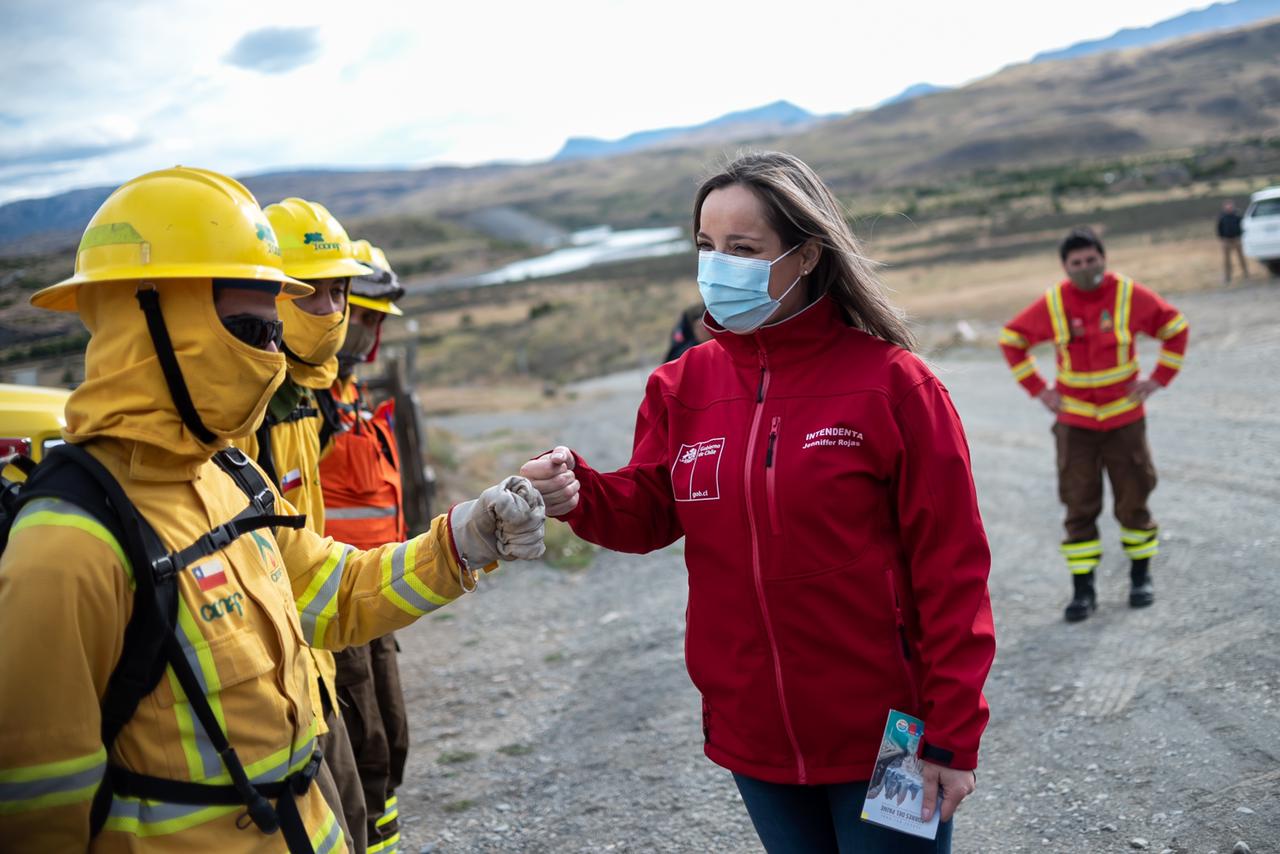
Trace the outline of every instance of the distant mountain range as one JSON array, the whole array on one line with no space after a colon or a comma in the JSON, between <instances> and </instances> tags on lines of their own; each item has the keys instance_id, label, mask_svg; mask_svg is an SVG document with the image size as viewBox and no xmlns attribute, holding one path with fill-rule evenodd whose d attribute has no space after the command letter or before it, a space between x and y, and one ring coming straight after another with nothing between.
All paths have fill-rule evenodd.
<instances>
[{"instance_id":1,"label":"distant mountain range","mask_svg":"<svg viewBox=\"0 0 1280 854\"><path fill-rule=\"evenodd\" d=\"M1121 29L1109 37L1077 43L1068 47L1039 53L1032 58L1032 63L1071 59L1118 50L1156 45L1189 36L1243 26L1280 16L1280 0L1235 0L1235 2L1222 2L1168 19L1147 27ZM952 87L940 86L929 83L916 83L897 94L878 103L876 107L884 107L941 92L949 91Z\"/></svg>"},{"instance_id":2,"label":"distant mountain range","mask_svg":"<svg viewBox=\"0 0 1280 854\"><path fill-rule=\"evenodd\" d=\"M784 99L757 108L730 113L697 125L640 131L612 141L590 137L571 137L553 157L552 162L608 157L662 146L673 142L681 145L714 142L730 139L740 139L752 136L770 136L804 128L822 119Z\"/></svg>"},{"instance_id":3,"label":"distant mountain range","mask_svg":"<svg viewBox=\"0 0 1280 854\"><path fill-rule=\"evenodd\" d=\"M951 87L941 86L929 83L919 83L909 86L901 92L878 103L875 108L884 107L941 92L949 91Z\"/></svg>"},{"instance_id":4,"label":"distant mountain range","mask_svg":"<svg viewBox=\"0 0 1280 854\"><path fill-rule=\"evenodd\" d=\"M1151 46L1183 37L1244 26L1280 15L1280 0L1235 0L1235 2L1221 2L1168 19L1147 27L1122 29L1107 38L1081 42L1065 48L1039 53L1032 58L1032 63L1077 58L1094 54L1129 48Z\"/></svg>"},{"instance_id":5,"label":"distant mountain range","mask_svg":"<svg viewBox=\"0 0 1280 854\"><path fill-rule=\"evenodd\" d=\"M605 222L617 225L670 223L672 197L683 198L687 183L730 143L753 142L792 149L844 190L959 170L1132 154L1243 136L1278 133L1280 119L1280 22L1216 33L1233 22L1280 15L1280 0L1240 0L1195 11L1141 30L1123 31L1108 39L1051 52L955 90L919 83L873 108L836 117L815 115L785 100L728 115L702 124L634 133L618 141L571 139L551 161L539 164L368 171L299 170L250 176L242 179L263 203L291 195L321 199L340 218L426 214L467 220L476 211L507 206L569 228ZM35 252L74 240L112 188L98 187L0 205L0 246L7 252ZM1162 42L1132 56L1114 52L1138 44L1135 39ZM1164 43L1187 32L1212 34ZM620 157L625 163L604 162L605 157ZM472 223L488 231L490 221Z\"/></svg>"},{"instance_id":6,"label":"distant mountain range","mask_svg":"<svg viewBox=\"0 0 1280 854\"><path fill-rule=\"evenodd\" d=\"M489 164L475 167L437 167L415 170L297 170L238 177L263 204L290 196L319 199L338 217L366 214L422 192L435 192L464 180L482 180L519 167L503 164ZM70 232L76 236L115 187L97 187L70 191L43 198L22 200L0 205L0 246L39 235L26 249L37 251L66 242Z\"/></svg>"}]
</instances>

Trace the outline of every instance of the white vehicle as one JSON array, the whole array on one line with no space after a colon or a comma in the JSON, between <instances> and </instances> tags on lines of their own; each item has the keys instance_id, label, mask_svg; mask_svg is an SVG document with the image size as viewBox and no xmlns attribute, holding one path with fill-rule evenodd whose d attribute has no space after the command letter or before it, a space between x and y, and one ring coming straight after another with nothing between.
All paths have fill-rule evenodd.
<instances>
[{"instance_id":1,"label":"white vehicle","mask_svg":"<svg viewBox=\"0 0 1280 854\"><path fill-rule=\"evenodd\" d=\"M1252 194L1250 203L1242 219L1243 234L1242 239L1243 252L1247 257L1256 259L1265 265L1273 275L1280 276L1280 186L1273 186Z\"/></svg>"}]
</instances>

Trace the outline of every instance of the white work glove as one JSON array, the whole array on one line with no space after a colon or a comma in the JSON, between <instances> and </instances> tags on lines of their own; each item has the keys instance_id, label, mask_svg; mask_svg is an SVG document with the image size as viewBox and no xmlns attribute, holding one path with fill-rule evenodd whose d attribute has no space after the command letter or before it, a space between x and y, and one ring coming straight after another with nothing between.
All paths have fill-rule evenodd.
<instances>
[{"instance_id":1,"label":"white work glove","mask_svg":"<svg viewBox=\"0 0 1280 854\"><path fill-rule=\"evenodd\" d=\"M451 528L455 544L468 569L476 569L499 560L532 560L541 557L544 552L545 508L542 496L526 478L513 476L481 493L480 498L455 505L450 517Z\"/></svg>"}]
</instances>

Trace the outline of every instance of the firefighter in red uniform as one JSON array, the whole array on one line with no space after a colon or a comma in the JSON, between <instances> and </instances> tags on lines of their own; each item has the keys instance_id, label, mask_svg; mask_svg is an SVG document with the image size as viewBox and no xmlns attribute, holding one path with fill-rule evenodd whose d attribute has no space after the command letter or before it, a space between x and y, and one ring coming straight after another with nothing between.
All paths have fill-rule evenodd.
<instances>
[{"instance_id":1,"label":"firefighter in red uniform","mask_svg":"<svg viewBox=\"0 0 1280 854\"><path fill-rule=\"evenodd\" d=\"M382 252L363 241L354 241L352 250L375 272L352 280L349 299L351 316L347 336L339 355L338 377L326 396L317 396L326 421L321 436L326 452L319 469L325 509L325 535L359 548L361 543L402 541L406 536L398 453L393 426L392 400L372 410L354 373L357 363L374 361L385 316L403 314L392 301L404 294ZM396 657L397 643L391 634L362 645L336 652L337 687L364 794L367 813L368 854L391 854L399 850L398 809L394 792L402 780L408 748L408 726Z\"/></svg>"},{"instance_id":2,"label":"firefighter in red uniform","mask_svg":"<svg viewBox=\"0 0 1280 854\"><path fill-rule=\"evenodd\" d=\"M1155 391L1169 384L1182 366L1188 339L1188 323L1181 313L1149 289L1121 274L1106 271L1104 246L1092 230L1077 227L1060 244L1059 254L1067 276L1014 318L1001 332L1000 343L1016 379L1058 417L1055 426L1060 501L1066 506L1065 537L1061 549L1073 578L1074 594L1064 614L1071 623L1087 618L1096 608L1095 573L1103 552L1096 521L1103 507L1103 470L1111 482L1124 551L1131 561L1130 607L1147 607L1155 601L1149 563L1158 552L1158 527L1146 504L1158 481L1147 441L1143 402ZM1055 344L1057 363L1057 387L1049 388L1038 372L1028 349L1047 340ZM1163 341L1156 368L1147 379L1140 378L1134 339L1139 332Z\"/></svg>"}]
</instances>

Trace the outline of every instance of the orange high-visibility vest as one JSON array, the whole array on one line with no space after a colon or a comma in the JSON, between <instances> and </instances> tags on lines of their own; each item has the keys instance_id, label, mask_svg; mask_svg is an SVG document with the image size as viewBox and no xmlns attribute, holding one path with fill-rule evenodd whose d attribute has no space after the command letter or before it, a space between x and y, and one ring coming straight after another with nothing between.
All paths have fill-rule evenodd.
<instances>
[{"instance_id":1,"label":"orange high-visibility vest","mask_svg":"<svg viewBox=\"0 0 1280 854\"><path fill-rule=\"evenodd\" d=\"M345 381L338 379L329 392L336 405L341 428L332 435L331 448L319 466L325 509L325 534L338 541L362 548L403 540L406 536L398 452L393 426L394 402L389 400L373 411L369 409L357 380L353 377Z\"/></svg>"}]
</instances>

